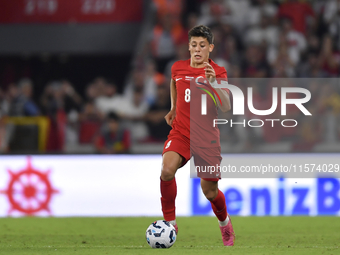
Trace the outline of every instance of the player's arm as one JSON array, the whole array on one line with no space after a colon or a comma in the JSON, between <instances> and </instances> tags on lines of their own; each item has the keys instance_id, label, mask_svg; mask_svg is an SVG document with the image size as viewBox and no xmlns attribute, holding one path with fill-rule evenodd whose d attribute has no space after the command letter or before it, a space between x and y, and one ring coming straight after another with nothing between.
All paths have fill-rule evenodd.
<instances>
[{"instance_id":1,"label":"player's arm","mask_svg":"<svg viewBox=\"0 0 340 255\"><path fill-rule=\"evenodd\" d=\"M221 100L222 104L220 102L215 96L218 106L221 110L221 111L226 112L230 110L231 108L230 98L228 93L226 90L219 88L215 88L215 89ZM214 70L212 66L207 62L205 62L205 72L206 76L211 84L216 81L216 75Z\"/></svg>"},{"instance_id":2,"label":"player's arm","mask_svg":"<svg viewBox=\"0 0 340 255\"><path fill-rule=\"evenodd\" d=\"M171 110L169 112L165 117L165 119L168 125L172 126L173 121L176 115L176 104L177 98L176 83L172 78L170 84L170 88L171 106Z\"/></svg>"},{"instance_id":3,"label":"player's arm","mask_svg":"<svg viewBox=\"0 0 340 255\"><path fill-rule=\"evenodd\" d=\"M220 111L226 112L230 110L231 108L230 98L228 92L225 90L221 88L215 88L215 89L217 93L220 96L222 104L221 106L220 102L216 96L215 97L217 103L219 108L222 110Z\"/></svg>"}]
</instances>

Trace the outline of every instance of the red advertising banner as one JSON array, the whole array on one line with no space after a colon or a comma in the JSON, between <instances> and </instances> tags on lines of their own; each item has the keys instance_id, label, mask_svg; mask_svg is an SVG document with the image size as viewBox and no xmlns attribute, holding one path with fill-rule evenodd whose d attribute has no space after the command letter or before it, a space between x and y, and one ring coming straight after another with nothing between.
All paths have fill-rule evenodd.
<instances>
[{"instance_id":1,"label":"red advertising banner","mask_svg":"<svg viewBox=\"0 0 340 255\"><path fill-rule=\"evenodd\" d=\"M0 23L67 23L71 22L88 23L119 22L139 22L142 18L142 8L143 0L18 0L12 1L4 0L0 0Z\"/></svg>"}]
</instances>

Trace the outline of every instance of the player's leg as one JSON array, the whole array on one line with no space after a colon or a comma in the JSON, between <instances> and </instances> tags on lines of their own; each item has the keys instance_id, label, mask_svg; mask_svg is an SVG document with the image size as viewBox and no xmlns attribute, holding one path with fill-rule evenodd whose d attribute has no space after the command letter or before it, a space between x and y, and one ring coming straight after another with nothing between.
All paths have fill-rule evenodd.
<instances>
[{"instance_id":1,"label":"player's leg","mask_svg":"<svg viewBox=\"0 0 340 255\"><path fill-rule=\"evenodd\" d=\"M177 189L175 175L178 169L184 165L191 157L190 150L190 140L179 132L173 129L169 133L168 140L164 143L162 166L160 182L161 182L161 199L162 209L163 215L165 220L170 222L175 228L177 233L178 231L176 222L175 207L175 201L177 193Z\"/></svg>"},{"instance_id":2,"label":"player's leg","mask_svg":"<svg viewBox=\"0 0 340 255\"><path fill-rule=\"evenodd\" d=\"M221 223L227 220L227 213L225 199L224 194L218 188L218 182L221 176L220 175L221 173L214 168L214 171L208 172L199 172L197 176L201 178L201 187L203 192L205 196L211 203L212 208L215 214ZM220 151L219 147L215 148L213 147L211 148L193 148L194 152L194 158L195 166L199 166L202 167L207 168L211 166L215 166L220 165L221 160Z\"/></svg>"},{"instance_id":3,"label":"player's leg","mask_svg":"<svg viewBox=\"0 0 340 255\"><path fill-rule=\"evenodd\" d=\"M174 179L177 171L177 169L181 167L183 162L183 158L179 153L172 151L168 151L163 154L162 162L161 179L161 180L166 181L170 181Z\"/></svg>"},{"instance_id":4,"label":"player's leg","mask_svg":"<svg viewBox=\"0 0 340 255\"><path fill-rule=\"evenodd\" d=\"M211 203L212 208L214 213L218 219L219 224L222 236L223 244L226 246L234 246L235 235L227 210L224 193L218 189L218 181L213 179L209 180L210 179L201 179L201 187L203 192L206 197Z\"/></svg>"},{"instance_id":5,"label":"player's leg","mask_svg":"<svg viewBox=\"0 0 340 255\"><path fill-rule=\"evenodd\" d=\"M161 183L160 187L161 191L161 200L163 216L165 220L170 222L176 228L176 232L178 232L176 221L175 208L175 201L177 193L177 188L175 176L177 169L181 167L183 162L183 157L176 152L172 151L168 151L163 154L161 177Z\"/></svg>"},{"instance_id":6,"label":"player's leg","mask_svg":"<svg viewBox=\"0 0 340 255\"><path fill-rule=\"evenodd\" d=\"M212 181L205 179L201 179L201 187L203 192L206 197L211 203L212 208L216 216L220 222L224 222L222 224L227 220L228 221L226 205L225 198L224 194L218 188L218 181Z\"/></svg>"},{"instance_id":7,"label":"player's leg","mask_svg":"<svg viewBox=\"0 0 340 255\"><path fill-rule=\"evenodd\" d=\"M235 236L231 222L227 210L224 194L218 188L218 182L221 177L221 172L216 170L209 172L198 173L198 175L201 179L201 187L203 192L206 197L211 203L213 211L218 219L219 226L221 231L223 243L226 246L230 246L234 245ZM209 148L195 148L194 155L195 166L201 166L205 167L214 166L219 166L222 160L220 147L213 147Z\"/></svg>"}]
</instances>

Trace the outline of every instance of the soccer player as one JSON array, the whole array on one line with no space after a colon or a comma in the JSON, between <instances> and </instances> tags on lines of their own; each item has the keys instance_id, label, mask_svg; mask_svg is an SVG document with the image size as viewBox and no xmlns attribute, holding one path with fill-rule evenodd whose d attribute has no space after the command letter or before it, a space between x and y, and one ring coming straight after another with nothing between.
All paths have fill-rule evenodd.
<instances>
[{"instance_id":1,"label":"soccer player","mask_svg":"<svg viewBox=\"0 0 340 255\"><path fill-rule=\"evenodd\" d=\"M213 127L213 119L217 119L217 108L213 101L217 102L217 106L224 112L231 110L228 90L219 88L212 89L212 85L217 83L216 78L220 79L222 78L227 79L227 74L225 68L219 66L209 58L209 54L214 48L212 32L208 27L201 25L193 28L188 32L189 42L189 49L191 57L189 60L178 61L174 63L171 70L172 74L170 86L171 94L171 109L165 117L166 121L172 128L164 145L162 163L161 178L161 202L164 219L172 224L178 233L178 227L176 223L175 204L175 200L177 193L177 189L175 177L176 171L188 162L193 155L195 165L204 166L215 166L220 164L222 158L221 153L219 131L217 127ZM229 215L227 213L226 203L224 195L218 188L218 182L221 177L219 173L212 173L208 176L199 172L197 176L201 178L201 187L205 196L211 203L213 211L218 219L219 226L221 231L224 246L230 246L234 245L235 236ZM201 117L205 120L197 124L190 112L190 105L196 100L201 100L200 94L194 93L194 89L189 86L193 80L202 85L206 88L218 94L214 94L215 100L207 96L207 114ZM192 130L192 136L189 136Z\"/></svg>"}]
</instances>

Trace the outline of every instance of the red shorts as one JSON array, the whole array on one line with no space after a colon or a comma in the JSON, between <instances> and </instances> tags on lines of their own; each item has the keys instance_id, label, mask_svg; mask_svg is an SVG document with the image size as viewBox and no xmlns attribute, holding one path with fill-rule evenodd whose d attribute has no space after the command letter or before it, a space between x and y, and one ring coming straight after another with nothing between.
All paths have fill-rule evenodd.
<instances>
[{"instance_id":1,"label":"red shorts","mask_svg":"<svg viewBox=\"0 0 340 255\"><path fill-rule=\"evenodd\" d=\"M194 157L194 163L196 167L197 171L197 176L205 180L212 181L219 181L221 178L221 173L217 170L217 166L221 166L220 165L222 159L221 154L221 150L220 146L212 147L190 147L190 139L183 135L179 131L171 130L167 140L164 144L162 156L165 152L172 151L176 152L183 157L183 162L181 167L185 165L189 161L192 156ZM206 171L211 165L215 167L214 171Z\"/></svg>"}]
</instances>

